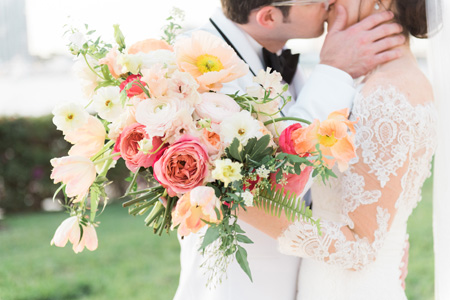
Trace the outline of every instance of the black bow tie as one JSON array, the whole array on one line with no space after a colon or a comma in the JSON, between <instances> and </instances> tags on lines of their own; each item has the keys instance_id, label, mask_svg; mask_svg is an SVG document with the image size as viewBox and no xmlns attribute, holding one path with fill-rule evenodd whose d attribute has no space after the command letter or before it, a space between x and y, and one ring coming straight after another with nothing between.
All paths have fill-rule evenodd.
<instances>
[{"instance_id":1,"label":"black bow tie","mask_svg":"<svg viewBox=\"0 0 450 300\"><path fill-rule=\"evenodd\" d=\"M296 71L299 60L299 54L292 54L290 49L283 50L280 56L267 50L267 49L263 48L263 58L267 68L269 67L276 71L280 73L284 81L289 84L291 83Z\"/></svg>"}]
</instances>

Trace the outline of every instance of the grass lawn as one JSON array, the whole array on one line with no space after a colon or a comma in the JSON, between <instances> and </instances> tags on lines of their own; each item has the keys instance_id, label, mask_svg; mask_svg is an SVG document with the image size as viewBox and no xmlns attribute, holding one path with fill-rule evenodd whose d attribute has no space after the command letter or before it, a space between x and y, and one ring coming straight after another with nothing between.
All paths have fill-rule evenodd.
<instances>
[{"instance_id":1,"label":"grass lawn","mask_svg":"<svg viewBox=\"0 0 450 300\"><path fill-rule=\"evenodd\" d=\"M172 299L178 282L179 262L179 246L175 235L159 237L153 235L143 224L143 218L135 218L128 215L126 210L117 205L108 206L106 213L98 218L102 225L97 230L100 242L98 250L93 252L86 250L79 254L74 254L71 247L59 248L49 245L54 232L67 215L60 213L40 213L25 215L7 216L0 231L0 300L111 300L122 299L145 300ZM424 187L424 198L410 219L409 226L411 248L407 286L408 299L417 300L434 299L434 276L432 238L432 223L431 180Z\"/></svg>"}]
</instances>

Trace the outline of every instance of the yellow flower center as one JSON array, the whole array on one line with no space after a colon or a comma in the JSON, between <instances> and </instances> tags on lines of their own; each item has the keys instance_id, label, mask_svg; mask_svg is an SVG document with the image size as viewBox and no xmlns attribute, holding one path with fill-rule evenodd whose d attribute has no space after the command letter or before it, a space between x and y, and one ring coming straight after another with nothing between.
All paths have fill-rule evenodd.
<instances>
[{"instance_id":1,"label":"yellow flower center","mask_svg":"<svg viewBox=\"0 0 450 300\"><path fill-rule=\"evenodd\" d=\"M67 119L72 120L74 118L73 114L69 114L67 117Z\"/></svg>"},{"instance_id":2,"label":"yellow flower center","mask_svg":"<svg viewBox=\"0 0 450 300\"><path fill-rule=\"evenodd\" d=\"M335 138L334 133L330 136L326 135L319 135L319 140L320 144L326 147L331 147L335 145L338 140L339 139Z\"/></svg>"},{"instance_id":3,"label":"yellow flower center","mask_svg":"<svg viewBox=\"0 0 450 300\"><path fill-rule=\"evenodd\" d=\"M109 107L112 106L112 101L111 100L107 100L105 103L105 106Z\"/></svg>"},{"instance_id":4,"label":"yellow flower center","mask_svg":"<svg viewBox=\"0 0 450 300\"><path fill-rule=\"evenodd\" d=\"M212 55L206 54L197 57L197 61L196 64L200 72L203 74L208 72L217 71L224 69L224 68L221 62L218 57Z\"/></svg>"},{"instance_id":5,"label":"yellow flower center","mask_svg":"<svg viewBox=\"0 0 450 300\"><path fill-rule=\"evenodd\" d=\"M238 134L241 136L244 135L246 131L244 130L246 129L242 129L242 128L238 130Z\"/></svg>"}]
</instances>

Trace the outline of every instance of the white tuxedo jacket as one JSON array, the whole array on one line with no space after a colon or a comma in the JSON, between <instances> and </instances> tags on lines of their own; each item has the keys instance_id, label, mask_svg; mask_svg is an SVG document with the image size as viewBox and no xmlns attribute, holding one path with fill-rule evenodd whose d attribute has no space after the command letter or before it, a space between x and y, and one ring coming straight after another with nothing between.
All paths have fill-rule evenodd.
<instances>
[{"instance_id":1,"label":"white tuxedo jacket","mask_svg":"<svg viewBox=\"0 0 450 300\"><path fill-rule=\"evenodd\" d=\"M174 300L278 300L292 300L296 299L297 278L301 260L297 257L279 254L277 241L254 228L244 222L238 222L255 244L245 245L248 255L248 259L253 277L253 284L235 261L228 267L227 277L217 288L210 290L206 288L206 278L203 271L200 267L204 260L198 249L201 243L201 236L205 233L206 227L197 234L191 234L180 241L181 251L180 257L181 269L179 285ZM328 66L318 65L307 82L300 67L298 69L289 90L295 100L283 109L285 114L311 120L315 118L324 119L334 110L351 107L355 91L353 87L353 81L349 75L341 71ZM211 18L211 22L207 24L201 29L228 40L249 66L256 75L264 67L262 59L262 48L255 41L232 22L225 17L221 11L217 11ZM234 93L238 90L245 92L246 87L253 85L253 74L250 72L245 76L225 85L221 92Z\"/></svg>"}]
</instances>

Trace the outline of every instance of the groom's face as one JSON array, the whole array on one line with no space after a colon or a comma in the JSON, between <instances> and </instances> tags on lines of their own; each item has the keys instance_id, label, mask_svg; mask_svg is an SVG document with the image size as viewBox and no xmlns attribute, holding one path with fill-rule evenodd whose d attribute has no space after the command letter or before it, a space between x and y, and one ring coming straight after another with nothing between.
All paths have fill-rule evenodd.
<instances>
[{"instance_id":1,"label":"groom's face","mask_svg":"<svg viewBox=\"0 0 450 300\"><path fill-rule=\"evenodd\" d=\"M314 3L316 4L304 5L295 5L291 7L289 15L280 27L280 34L286 35L287 39L304 38L312 38L317 37L323 34L325 21L328 17L328 11L324 3ZM336 0L329 0L330 4L334 3Z\"/></svg>"}]
</instances>

